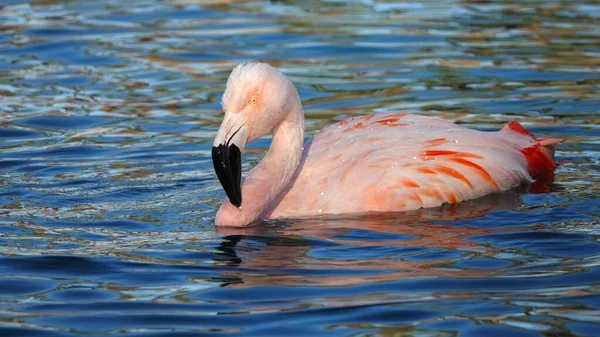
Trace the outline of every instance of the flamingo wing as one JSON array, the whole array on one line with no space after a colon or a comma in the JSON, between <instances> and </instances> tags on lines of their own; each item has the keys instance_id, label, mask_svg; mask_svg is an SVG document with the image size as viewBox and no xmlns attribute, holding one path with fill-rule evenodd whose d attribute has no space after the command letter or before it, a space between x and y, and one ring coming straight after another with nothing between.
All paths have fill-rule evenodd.
<instances>
[{"instance_id":1,"label":"flamingo wing","mask_svg":"<svg viewBox=\"0 0 600 337\"><path fill-rule=\"evenodd\" d=\"M510 189L523 183L533 181L532 175L553 168L553 164L543 152L544 142L537 140L518 124L508 124L501 132L485 132L469 129L444 120L416 115L395 114L391 115L370 115L344 120L326 128L316 135L306 147L300 167L291 183L274 203L266 216L273 218L312 215L322 213L332 214L411 210L423 207L433 207L475 198L497 191Z\"/></svg>"}]
</instances>

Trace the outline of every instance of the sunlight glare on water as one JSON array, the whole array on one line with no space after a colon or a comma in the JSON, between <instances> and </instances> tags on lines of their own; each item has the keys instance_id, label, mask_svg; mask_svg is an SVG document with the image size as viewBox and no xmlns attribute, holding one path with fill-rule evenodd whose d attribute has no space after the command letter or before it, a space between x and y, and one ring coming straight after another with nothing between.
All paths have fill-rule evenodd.
<instances>
[{"instance_id":1,"label":"sunlight glare on water","mask_svg":"<svg viewBox=\"0 0 600 337\"><path fill-rule=\"evenodd\" d=\"M0 283L0 336L599 336L600 325L600 5L594 1L356 1L196 1L192 0L104 1L0 1ZM342 118L369 113L407 112L446 118L474 128L492 131L513 118L543 137L566 139L558 148L556 181L443 208L365 217L319 217L315 219L276 221L244 230L216 230L213 224L215 210L225 196L212 170L210 146L221 119L220 99L228 74L237 63L252 60L267 61L289 75L298 88L305 110L308 135ZM246 171L258 162L270 144L269 137L250 144L243 163Z\"/></svg>"}]
</instances>

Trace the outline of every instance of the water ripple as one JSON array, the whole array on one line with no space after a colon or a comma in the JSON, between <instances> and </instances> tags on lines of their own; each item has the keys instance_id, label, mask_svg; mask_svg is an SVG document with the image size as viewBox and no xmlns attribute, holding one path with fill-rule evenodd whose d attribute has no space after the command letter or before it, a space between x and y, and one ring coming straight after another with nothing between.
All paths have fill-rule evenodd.
<instances>
[{"instance_id":1,"label":"water ripple","mask_svg":"<svg viewBox=\"0 0 600 337\"><path fill-rule=\"evenodd\" d=\"M254 1L98 1L3 1L0 7L0 154L0 334L8 336L190 336L263 335L334 336L595 336L600 324L600 188L600 93L599 6L593 2L526 1L503 3L431 0L416 2L372 1ZM458 205L396 214L273 221L242 230L215 229L214 212L224 195L213 174L209 150L221 118L220 99L228 73L236 63L256 59L270 62L289 75L297 85L305 110L308 135L341 118L368 113L407 112L441 117L484 130L497 129L508 120L517 119L536 134L566 140L558 147L556 180ZM246 171L259 161L271 141L266 137L249 146L244 167Z\"/></svg>"}]
</instances>

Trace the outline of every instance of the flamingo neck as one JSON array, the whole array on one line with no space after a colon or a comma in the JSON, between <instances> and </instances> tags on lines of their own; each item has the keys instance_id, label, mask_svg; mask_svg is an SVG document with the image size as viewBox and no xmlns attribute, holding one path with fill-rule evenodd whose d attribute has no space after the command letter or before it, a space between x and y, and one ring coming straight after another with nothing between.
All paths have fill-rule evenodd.
<instances>
[{"instance_id":1,"label":"flamingo neck","mask_svg":"<svg viewBox=\"0 0 600 337\"><path fill-rule=\"evenodd\" d=\"M242 185L242 210L237 209L227 198L218 211L215 220L216 226L227 226L238 227L247 225L259 218L269 205L288 184L292 178L299 164L301 158L304 135L304 118L299 98L297 98L290 111L284 119L274 128L271 147L261 162L249 172Z\"/></svg>"}]
</instances>

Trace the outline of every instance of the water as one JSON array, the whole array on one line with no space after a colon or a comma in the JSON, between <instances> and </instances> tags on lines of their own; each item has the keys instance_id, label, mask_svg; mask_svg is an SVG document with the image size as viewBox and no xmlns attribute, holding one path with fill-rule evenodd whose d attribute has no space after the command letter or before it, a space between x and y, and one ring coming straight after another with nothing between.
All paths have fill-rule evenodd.
<instances>
[{"instance_id":1,"label":"water","mask_svg":"<svg viewBox=\"0 0 600 337\"><path fill-rule=\"evenodd\" d=\"M377 1L291 1L16 1L0 1L0 319L1 336L479 336L600 336L600 7L596 1L516 1L492 3L475 1L437 1L401 2ZM363 113L407 112L448 118L478 129L497 129L508 120L517 119L537 134L566 140L556 152L560 164L553 185L537 185L453 207L364 218L340 217L269 223L252 229L224 231L213 228L214 213L224 195L213 173L209 153L213 137L221 119L220 96L230 69L239 62L254 59L267 61L289 74L301 91L309 135L331 122ZM253 144L243 159L246 171L259 160L269 145L268 137Z\"/></svg>"}]
</instances>

